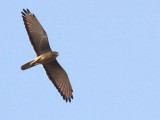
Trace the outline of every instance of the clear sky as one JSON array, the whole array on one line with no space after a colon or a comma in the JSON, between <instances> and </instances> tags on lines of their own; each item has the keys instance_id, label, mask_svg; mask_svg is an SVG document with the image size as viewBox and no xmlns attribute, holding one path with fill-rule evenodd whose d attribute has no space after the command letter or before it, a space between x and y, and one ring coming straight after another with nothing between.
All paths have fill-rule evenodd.
<instances>
[{"instance_id":1,"label":"clear sky","mask_svg":"<svg viewBox=\"0 0 160 120\"><path fill-rule=\"evenodd\" d=\"M160 120L160 0L26 0L2 0L0 4L0 30L1 38L0 51L1 49L0 60L0 120ZM74 98L71 103L66 103L62 98L54 86L47 77L41 65L25 71L20 71L20 66L36 57L36 55L30 43L22 19L21 14L22 8L27 8L34 13L48 34L51 49L59 52L58 60L63 67L67 72L74 91Z\"/></svg>"}]
</instances>

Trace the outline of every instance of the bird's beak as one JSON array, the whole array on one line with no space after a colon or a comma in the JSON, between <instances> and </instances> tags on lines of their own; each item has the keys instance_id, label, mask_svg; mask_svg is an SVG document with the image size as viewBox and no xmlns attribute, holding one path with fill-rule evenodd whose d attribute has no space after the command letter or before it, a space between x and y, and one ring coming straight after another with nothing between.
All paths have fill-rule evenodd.
<instances>
[{"instance_id":1,"label":"bird's beak","mask_svg":"<svg viewBox=\"0 0 160 120\"><path fill-rule=\"evenodd\" d=\"M57 51L56 55L58 56L59 54Z\"/></svg>"}]
</instances>

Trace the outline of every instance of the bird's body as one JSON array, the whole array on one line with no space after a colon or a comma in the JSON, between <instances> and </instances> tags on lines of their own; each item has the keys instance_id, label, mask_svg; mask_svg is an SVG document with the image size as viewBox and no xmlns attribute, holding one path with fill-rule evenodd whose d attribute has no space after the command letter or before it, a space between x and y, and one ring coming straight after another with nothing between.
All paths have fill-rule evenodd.
<instances>
[{"instance_id":1,"label":"bird's body","mask_svg":"<svg viewBox=\"0 0 160 120\"><path fill-rule=\"evenodd\" d=\"M27 9L28 10L23 9L22 15L23 19L27 32L29 36L30 41L37 55L37 58L25 64L20 68L23 70L25 70L39 64L42 64L49 78L55 86L66 101L68 101L68 99L71 103L71 98L73 99L72 91L73 93L73 91L70 83L68 77L67 73L65 71L60 65L56 59L56 57L60 54L57 52L53 52L51 49L49 44L47 35L45 31L37 19L34 14L33 14Z\"/></svg>"},{"instance_id":2,"label":"bird's body","mask_svg":"<svg viewBox=\"0 0 160 120\"><path fill-rule=\"evenodd\" d=\"M56 60L56 57L60 54L57 52L46 52L48 53L44 53L39 56L33 60L25 64L20 68L23 70L25 70L39 64L46 64Z\"/></svg>"}]
</instances>

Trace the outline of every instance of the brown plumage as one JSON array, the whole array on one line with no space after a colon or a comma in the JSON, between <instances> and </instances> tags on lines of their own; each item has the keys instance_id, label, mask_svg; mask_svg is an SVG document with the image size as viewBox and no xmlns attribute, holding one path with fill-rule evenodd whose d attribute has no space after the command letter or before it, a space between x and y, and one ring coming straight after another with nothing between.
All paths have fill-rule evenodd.
<instances>
[{"instance_id":1,"label":"brown plumage","mask_svg":"<svg viewBox=\"0 0 160 120\"><path fill-rule=\"evenodd\" d=\"M71 102L71 98L73 99L72 91L73 92L71 85L69 81L68 76L64 69L61 66L56 59L57 55L58 56L57 52L52 52L52 51L49 44L47 35L45 31L34 14L33 14L27 9L23 9L22 15L25 26L26 29L29 37L29 39L37 55L37 58L23 65L21 68L23 70L27 69L34 66L38 64L42 64L45 70L48 77L52 82L58 90L62 96L64 100L69 101Z\"/></svg>"}]
</instances>

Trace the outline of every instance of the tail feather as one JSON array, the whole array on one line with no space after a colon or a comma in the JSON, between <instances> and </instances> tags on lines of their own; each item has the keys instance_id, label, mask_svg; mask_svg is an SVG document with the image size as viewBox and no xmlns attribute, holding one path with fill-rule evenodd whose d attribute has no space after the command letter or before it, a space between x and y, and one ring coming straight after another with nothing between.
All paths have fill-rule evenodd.
<instances>
[{"instance_id":1,"label":"tail feather","mask_svg":"<svg viewBox=\"0 0 160 120\"><path fill-rule=\"evenodd\" d=\"M33 62L35 60L31 61L21 66L21 70L25 70L30 68L38 64Z\"/></svg>"}]
</instances>

